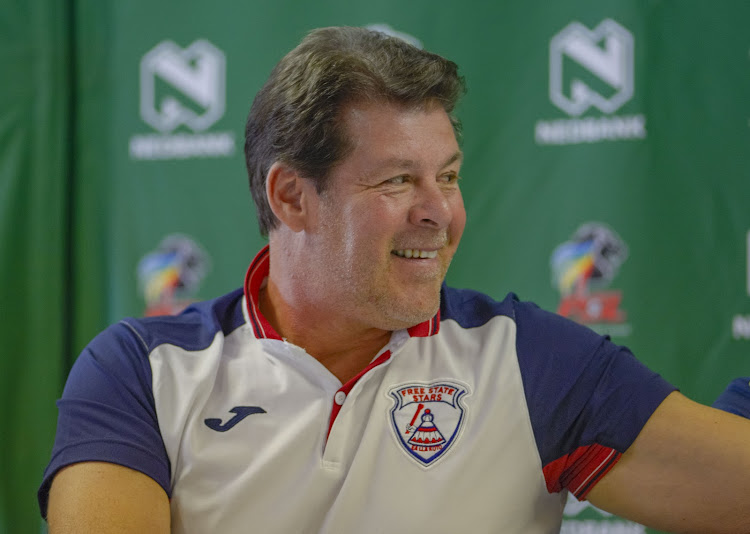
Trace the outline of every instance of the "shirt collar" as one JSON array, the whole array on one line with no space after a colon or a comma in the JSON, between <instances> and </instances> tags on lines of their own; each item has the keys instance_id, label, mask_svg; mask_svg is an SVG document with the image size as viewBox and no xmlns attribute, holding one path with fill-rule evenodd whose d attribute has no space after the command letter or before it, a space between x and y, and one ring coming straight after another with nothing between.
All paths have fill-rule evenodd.
<instances>
[{"instance_id":1,"label":"shirt collar","mask_svg":"<svg viewBox=\"0 0 750 534\"><path fill-rule=\"evenodd\" d=\"M270 261L269 244L260 250L251 263L246 274L244 285L244 292L248 315L255 337L259 339L273 339L282 340L280 336L261 313L259 306L259 293L270 272ZM406 329L410 337L428 337L438 333L440 325L440 310L430 319Z\"/></svg>"}]
</instances>

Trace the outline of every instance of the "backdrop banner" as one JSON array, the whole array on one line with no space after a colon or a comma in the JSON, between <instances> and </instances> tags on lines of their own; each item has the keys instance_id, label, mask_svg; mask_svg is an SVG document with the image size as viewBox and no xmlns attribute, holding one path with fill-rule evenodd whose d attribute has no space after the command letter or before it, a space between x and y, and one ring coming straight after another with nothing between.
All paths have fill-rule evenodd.
<instances>
[{"instance_id":1,"label":"backdrop banner","mask_svg":"<svg viewBox=\"0 0 750 534\"><path fill-rule=\"evenodd\" d=\"M0 87L4 99L0 124L3 187L1 239L3 279L25 295L13 299L12 329L23 335L2 360L2 381L13 380L13 389L2 389L23 432L34 432L36 451L15 449L13 456L33 454L37 467L50 449L55 420L49 416L65 351L59 308L68 287L72 354L77 354L96 333L122 317L176 312L192 301L216 296L241 286L247 265L264 241L258 234L244 166L243 126L253 98L275 63L313 27L337 25L373 26L454 60L467 80L468 92L459 107L465 157L461 183L468 214L467 230L447 278L451 286L476 288L500 300L510 291L610 336L698 402L711 403L733 377L747 375L750 362L750 109L749 2L657 2L645 0L490 3L458 3L445 0L365 3L322 0L312 9L303 1L281 0L271 3L187 0L177 9L171 2L80 0L74 3L75 79L63 80L60 40L65 35L59 3L35 0L35 9L15 7L17 18L43 7L51 13L34 13L38 35L17 34L18 41L61 60L44 77L75 91L75 117L40 81L30 93L27 78ZM565 508L564 533L625 533L654 532L573 500ZM16 483L3 476L2 522L23 498ZM66 148L72 151L75 173L62 180ZM64 227L66 182L70 188L72 227ZM44 364L47 392L40 396L36 366ZM76 139L61 137L67 120L74 120ZM48 415L29 425L31 404ZM28 474L28 487L40 479L39 471ZM69 273L62 266L66 252L72 254ZM17 65L15 72L27 77L29 65ZM18 110L30 112L14 129ZM18 381L20 364L29 382Z\"/></svg>"},{"instance_id":2,"label":"backdrop banner","mask_svg":"<svg viewBox=\"0 0 750 534\"><path fill-rule=\"evenodd\" d=\"M0 338L4 344L0 356L0 405L3 415L3 429L0 435L0 534L37 533L42 526L36 502L36 491L53 444L57 411L55 405L67 372L66 353L68 325L67 303L68 251L69 146L67 140L70 130L70 87L69 26L65 1L35 0L31 2L5 2L0 7L0 64L3 68L3 78L0 84L0 259Z\"/></svg>"}]
</instances>

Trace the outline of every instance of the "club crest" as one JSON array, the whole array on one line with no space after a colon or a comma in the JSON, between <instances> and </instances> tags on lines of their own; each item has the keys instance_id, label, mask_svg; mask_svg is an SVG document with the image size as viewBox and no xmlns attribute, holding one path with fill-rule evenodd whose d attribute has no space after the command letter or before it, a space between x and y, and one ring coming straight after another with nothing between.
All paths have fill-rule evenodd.
<instances>
[{"instance_id":1,"label":"club crest","mask_svg":"<svg viewBox=\"0 0 750 534\"><path fill-rule=\"evenodd\" d=\"M459 401L467 392L467 387L450 381L441 380L428 383L411 383L399 386L390 390L389 395L395 402L390 419L397 439L407 453L421 465L430 466L450 448L457 437L465 419L465 409Z\"/></svg>"}]
</instances>

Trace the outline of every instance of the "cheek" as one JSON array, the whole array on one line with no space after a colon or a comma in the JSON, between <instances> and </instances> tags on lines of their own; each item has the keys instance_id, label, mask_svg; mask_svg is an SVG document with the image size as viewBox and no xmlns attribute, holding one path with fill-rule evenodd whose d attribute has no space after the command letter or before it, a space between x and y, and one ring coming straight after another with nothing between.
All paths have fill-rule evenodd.
<instances>
[{"instance_id":1,"label":"cheek","mask_svg":"<svg viewBox=\"0 0 750 534\"><path fill-rule=\"evenodd\" d=\"M452 216L451 229L452 236L457 242L460 238L465 228L467 215L465 209L462 196L459 192L451 201Z\"/></svg>"},{"instance_id":2,"label":"cheek","mask_svg":"<svg viewBox=\"0 0 750 534\"><path fill-rule=\"evenodd\" d=\"M349 230L363 241L373 243L389 240L403 225L404 215L405 210L401 204L385 199L379 199L375 201L354 206L350 213L346 214Z\"/></svg>"},{"instance_id":3,"label":"cheek","mask_svg":"<svg viewBox=\"0 0 750 534\"><path fill-rule=\"evenodd\" d=\"M344 249L349 262L368 257L368 253L375 252L377 243L383 239L381 230L384 226L382 213L369 207L356 207L342 215L339 236L341 242L340 246Z\"/></svg>"}]
</instances>

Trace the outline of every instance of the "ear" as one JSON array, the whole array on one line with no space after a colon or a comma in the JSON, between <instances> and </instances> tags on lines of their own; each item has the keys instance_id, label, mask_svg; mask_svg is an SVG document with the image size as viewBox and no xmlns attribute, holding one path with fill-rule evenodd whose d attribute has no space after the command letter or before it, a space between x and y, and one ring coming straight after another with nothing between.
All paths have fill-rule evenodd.
<instances>
[{"instance_id":1,"label":"ear","mask_svg":"<svg viewBox=\"0 0 750 534\"><path fill-rule=\"evenodd\" d=\"M305 228L307 215L305 197L308 193L310 185L296 170L286 164L277 161L270 167L266 181L266 193L270 207L276 217L285 225L295 232L299 232Z\"/></svg>"}]
</instances>

